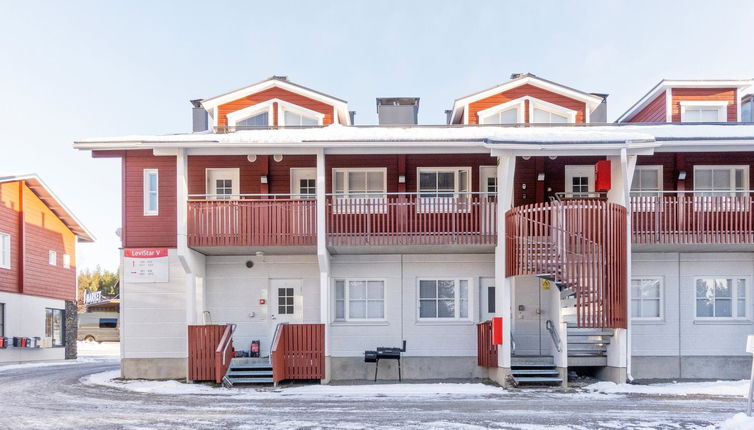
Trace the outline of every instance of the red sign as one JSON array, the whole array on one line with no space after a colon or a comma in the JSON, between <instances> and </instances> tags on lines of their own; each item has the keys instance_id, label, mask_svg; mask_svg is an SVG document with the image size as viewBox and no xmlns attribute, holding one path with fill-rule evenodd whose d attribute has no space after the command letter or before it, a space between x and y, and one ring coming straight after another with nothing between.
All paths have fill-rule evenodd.
<instances>
[{"instance_id":1,"label":"red sign","mask_svg":"<svg viewBox=\"0 0 754 430\"><path fill-rule=\"evenodd\" d=\"M503 345L503 317L492 317L492 345Z\"/></svg>"},{"instance_id":2,"label":"red sign","mask_svg":"<svg viewBox=\"0 0 754 430\"><path fill-rule=\"evenodd\" d=\"M136 248L134 249L124 249L124 257L131 258L153 258L168 257L168 248Z\"/></svg>"}]
</instances>

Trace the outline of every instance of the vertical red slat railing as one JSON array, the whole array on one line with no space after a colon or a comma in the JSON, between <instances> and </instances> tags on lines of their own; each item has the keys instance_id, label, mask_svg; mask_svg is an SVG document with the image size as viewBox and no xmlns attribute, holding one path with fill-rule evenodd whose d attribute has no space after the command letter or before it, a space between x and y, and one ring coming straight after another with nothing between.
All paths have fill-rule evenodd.
<instances>
[{"instance_id":1,"label":"vertical red slat railing","mask_svg":"<svg viewBox=\"0 0 754 430\"><path fill-rule=\"evenodd\" d=\"M477 324L477 362L479 366L488 367L498 367L498 347L492 343L492 321L487 321Z\"/></svg>"},{"instance_id":2,"label":"vertical red slat railing","mask_svg":"<svg viewBox=\"0 0 754 430\"><path fill-rule=\"evenodd\" d=\"M273 370L273 379L275 383L286 380L324 379L324 324L280 324L272 347L271 358Z\"/></svg>"},{"instance_id":3,"label":"vertical red slat railing","mask_svg":"<svg viewBox=\"0 0 754 430\"><path fill-rule=\"evenodd\" d=\"M227 370L227 366L222 366L218 368L216 364L217 357L216 352L221 343L225 332L230 333L231 325L190 325L188 328L188 379L192 381L214 381L219 383ZM229 365L232 353L232 337L228 336L224 342L230 342L228 349L222 349L226 354L226 365Z\"/></svg>"}]
</instances>

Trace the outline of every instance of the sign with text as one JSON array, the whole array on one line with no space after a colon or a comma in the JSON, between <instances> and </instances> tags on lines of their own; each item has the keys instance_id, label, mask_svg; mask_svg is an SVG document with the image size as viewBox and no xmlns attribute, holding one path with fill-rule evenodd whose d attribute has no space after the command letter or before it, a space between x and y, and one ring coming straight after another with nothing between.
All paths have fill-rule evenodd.
<instances>
[{"instance_id":1,"label":"sign with text","mask_svg":"<svg viewBox=\"0 0 754 430\"><path fill-rule=\"evenodd\" d=\"M84 304L94 304L102 302L103 300L101 291L93 291L85 290L84 295Z\"/></svg>"},{"instance_id":2,"label":"sign with text","mask_svg":"<svg viewBox=\"0 0 754 430\"><path fill-rule=\"evenodd\" d=\"M168 248L134 248L134 249L124 249L124 277L126 282L139 283L164 283L169 281L169 271Z\"/></svg>"}]
</instances>

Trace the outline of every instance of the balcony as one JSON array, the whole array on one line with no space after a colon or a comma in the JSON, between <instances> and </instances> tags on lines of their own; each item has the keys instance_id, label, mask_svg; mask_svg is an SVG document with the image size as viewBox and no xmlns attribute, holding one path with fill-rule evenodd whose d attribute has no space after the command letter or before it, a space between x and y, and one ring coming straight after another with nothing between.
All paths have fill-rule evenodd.
<instances>
[{"instance_id":1,"label":"balcony","mask_svg":"<svg viewBox=\"0 0 754 430\"><path fill-rule=\"evenodd\" d=\"M327 243L330 248L349 247L410 247L415 246L444 248L450 245L459 245L474 248L494 247L496 240L496 202L489 194L475 193L451 193L444 194L391 193L365 197L358 197L328 194L326 202L327 230Z\"/></svg>"},{"instance_id":2,"label":"balcony","mask_svg":"<svg viewBox=\"0 0 754 430\"><path fill-rule=\"evenodd\" d=\"M669 191L667 192L635 193L631 198L632 220L632 240L635 245L709 245L754 244L754 201L751 191L719 192Z\"/></svg>"},{"instance_id":3,"label":"balcony","mask_svg":"<svg viewBox=\"0 0 754 430\"><path fill-rule=\"evenodd\" d=\"M188 246L195 248L234 247L316 247L316 201L293 195L266 194L264 195L235 195L225 199L221 196L193 195L188 198Z\"/></svg>"}]
</instances>

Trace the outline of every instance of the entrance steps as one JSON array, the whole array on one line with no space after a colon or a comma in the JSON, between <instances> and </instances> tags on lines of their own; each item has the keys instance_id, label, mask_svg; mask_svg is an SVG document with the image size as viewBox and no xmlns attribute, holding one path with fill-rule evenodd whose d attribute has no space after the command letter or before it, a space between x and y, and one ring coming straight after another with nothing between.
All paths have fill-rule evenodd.
<instances>
[{"instance_id":1,"label":"entrance steps","mask_svg":"<svg viewBox=\"0 0 754 430\"><path fill-rule=\"evenodd\" d=\"M558 386L562 385L563 381L558 370L554 365L552 357L530 356L520 356L518 357L512 357L511 368L511 372L512 378L516 386Z\"/></svg>"},{"instance_id":2,"label":"entrance steps","mask_svg":"<svg viewBox=\"0 0 754 430\"><path fill-rule=\"evenodd\" d=\"M268 358L232 358L228 370L223 378L223 385L227 387L231 387L235 385L244 384L273 384L273 377L272 366Z\"/></svg>"}]
</instances>

